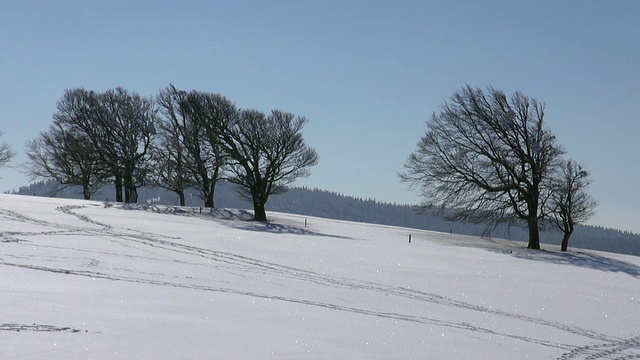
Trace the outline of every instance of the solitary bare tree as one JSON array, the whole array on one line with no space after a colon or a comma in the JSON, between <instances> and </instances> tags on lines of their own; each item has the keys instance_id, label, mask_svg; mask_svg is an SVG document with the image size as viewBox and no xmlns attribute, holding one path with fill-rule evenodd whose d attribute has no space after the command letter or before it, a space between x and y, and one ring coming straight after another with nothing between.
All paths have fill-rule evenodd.
<instances>
[{"instance_id":1,"label":"solitary bare tree","mask_svg":"<svg viewBox=\"0 0 640 360\"><path fill-rule=\"evenodd\" d=\"M561 245L561 251L567 251L569 239L573 233L575 225L587 221L590 217L594 215L597 204L585 190L592 182L587 171L582 168L582 166L571 160L563 162L559 175L552 180L552 194L549 203L549 221L557 227L563 233L563 237Z\"/></svg>"},{"instance_id":2,"label":"solitary bare tree","mask_svg":"<svg viewBox=\"0 0 640 360\"><path fill-rule=\"evenodd\" d=\"M451 98L443 104L439 113L434 113L427 123L427 131L405 164L406 172L399 174L401 179L420 191L424 199L423 209L434 209L449 220L494 224L501 222L524 223L528 227L529 235L528 249L540 249L539 220L545 216L543 211L548 192L544 188L545 180L552 176L564 151L556 143L556 138L545 125L545 105L516 91L509 99L502 91L490 87L485 91L468 85L453 94Z\"/></svg>"}]
</instances>

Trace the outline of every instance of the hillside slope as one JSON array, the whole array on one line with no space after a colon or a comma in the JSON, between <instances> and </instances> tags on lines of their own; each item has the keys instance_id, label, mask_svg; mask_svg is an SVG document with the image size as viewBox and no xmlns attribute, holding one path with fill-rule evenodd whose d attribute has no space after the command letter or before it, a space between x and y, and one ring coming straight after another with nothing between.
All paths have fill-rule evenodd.
<instances>
[{"instance_id":1,"label":"hillside slope","mask_svg":"<svg viewBox=\"0 0 640 360\"><path fill-rule=\"evenodd\" d=\"M147 205L126 206L100 202L0 194L0 270L3 275L0 290L0 358L200 359L221 358L392 358L557 359L640 358L638 279L640 275L640 260L636 257L587 251L564 253L527 250L519 243L377 225L313 218L298 216L272 212L270 223L253 223L246 211L221 209L200 213L200 209Z\"/></svg>"},{"instance_id":2,"label":"hillside slope","mask_svg":"<svg viewBox=\"0 0 640 360\"><path fill-rule=\"evenodd\" d=\"M370 199L361 199L317 189L293 188L284 194L270 197L266 210L343 220L398 226L476 236L485 236L520 241L528 241L528 231L523 228L501 226L487 233L487 225L450 222L428 213L419 215L414 211L414 206L383 203ZM605 251L640 256L640 235L613 229L598 227L577 225L568 247ZM54 196L68 198L80 198L82 192L78 187L73 187L58 191L59 185L52 182L39 182L20 188L17 193L23 195ZM216 188L215 203L217 207L226 208L252 209L251 203L239 197L233 186L222 181ZM140 192L140 203L149 204L178 205L177 195L160 188L142 188ZM541 231L541 242L559 247L562 236L558 231ZM93 197L100 200L114 200L113 191L110 186L106 186ZM195 191L187 192L187 206L202 206L203 202Z\"/></svg>"}]
</instances>

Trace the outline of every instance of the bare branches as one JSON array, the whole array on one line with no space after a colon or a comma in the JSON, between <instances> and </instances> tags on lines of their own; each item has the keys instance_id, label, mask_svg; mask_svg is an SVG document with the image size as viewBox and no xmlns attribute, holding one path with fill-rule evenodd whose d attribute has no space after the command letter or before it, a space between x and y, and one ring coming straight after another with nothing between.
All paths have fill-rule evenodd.
<instances>
[{"instance_id":1,"label":"bare branches","mask_svg":"<svg viewBox=\"0 0 640 360\"><path fill-rule=\"evenodd\" d=\"M306 145L302 136L302 130L307 121L305 117L296 117L290 113L274 110L267 116L261 112L254 110L242 110L229 129L229 133L222 137L223 147L230 157L229 168L232 175L229 180L245 190L244 195L253 201L256 220L266 220L264 207L270 195L281 193L286 190L286 186L298 178L309 176L310 172L308 168L318 163L318 156L314 149L310 148Z\"/></svg>"},{"instance_id":2,"label":"bare branches","mask_svg":"<svg viewBox=\"0 0 640 360\"><path fill-rule=\"evenodd\" d=\"M15 152L11 150L10 146L6 143L2 143L1 145L0 143L0 167L6 166L11 160L15 155ZM0 138L2 137L4 133L0 130Z\"/></svg>"},{"instance_id":3,"label":"bare branches","mask_svg":"<svg viewBox=\"0 0 640 360\"><path fill-rule=\"evenodd\" d=\"M434 113L427 123L428 131L420 141L416 150L408 159L405 165L406 172L399 175L401 179L420 191L425 200L424 207L439 210L445 217L451 220L493 223L518 219L526 221L531 231L529 247L539 249L538 221L542 214L540 210L540 194L543 180L550 175L564 151L556 143L555 138L544 123L544 105L517 92L508 98L502 91L489 87L487 92L467 85L452 95L450 99L442 105L440 113Z\"/></svg>"},{"instance_id":4,"label":"bare branches","mask_svg":"<svg viewBox=\"0 0 640 360\"><path fill-rule=\"evenodd\" d=\"M171 85L158 94L157 101L161 112L160 133L159 143L155 146L156 160L156 183L177 193L184 203L184 190L188 187L192 186L198 189L206 207L213 207L215 187L220 175L220 171L225 161L225 154L222 153L217 135L220 127L220 123L225 121L221 112L228 111L234 112L235 106L230 101L218 94L210 94L193 91L188 92L179 90Z\"/></svg>"},{"instance_id":5,"label":"bare branches","mask_svg":"<svg viewBox=\"0 0 640 360\"><path fill-rule=\"evenodd\" d=\"M52 178L64 184L83 185L86 199L95 187L110 178L114 180L116 191L116 201L122 201L122 186L125 191L125 202L137 202L137 188L143 185L148 171L149 150L151 139L155 134L155 113L151 100L119 88L100 93L79 88L67 90L57 104L57 111L53 116L53 123L48 132L40 134L39 138L28 143L26 150L31 162L26 172L35 177Z\"/></svg>"},{"instance_id":6,"label":"bare branches","mask_svg":"<svg viewBox=\"0 0 640 360\"><path fill-rule=\"evenodd\" d=\"M213 207L215 186L218 179L225 178L241 187L245 195L253 200L256 220L266 220L265 205L270 195L284 192L288 184L309 174L309 168L318 162L317 152L306 145L301 132L308 119L275 109L268 115L256 110L238 110L233 102L221 95L194 91L182 91L171 85L159 93L155 100L143 97L119 87L102 93L78 89L66 90L58 105L50 130L27 144L30 163L26 170L33 177L52 178L63 184L76 184L84 186L87 198L96 185L106 180L113 181L116 189L116 201L122 201L122 188L127 202L137 202L137 189L151 179L154 185L161 186L177 193L184 205L184 190L189 187L199 187L206 206ZM11 153L5 149L0 154L10 158Z\"/></svg>"},{"instance_id":7,"label":"bare branches","mask_svg":"<svg viewBox=\"0 0 640 360\"><path fill-rule=\"evenodd\" d=\"M266 220L265 205L270 195L282 193L286 190L286 186L298 178L308 176L310 167L318 163L318 157L315 151L306 145L302 136L302 129L307 122L307 118L276 110L267 115L257 110L238 110L233 102L221 95L195 91L183 92L171 86L160 93L158 100L163 116L160 138L164 147L170 147L175 154L182 153L184 157L183 172L188 174L188 180L201 190L206 205L213 206L213 191L219 176L239 186L241 195L253 202L256 220ZM162 159L168 159L177 164L179 159L158 148ZM177 169L173 168L173 180L177 179Z\"/></svg>"},{"instance_id":8,"label":"bare branches","mask_svg":"<svg viewBox=\"0 0 640 360\"><path fill-rule=\"evenodd\" d=\"M90 141L79 132L65 129L61 124L55 123L50 126L49 131L40 134L38 138L28 141L26 145L26 151L29 161L23 168L23 172L30 176L31 180L40 179L54 179L62 185L82 185L84 198L88 200L103 183L103 172L99 162L99 158L93 150Z\"/></svg>"},{"instance_id":9,"label":"bare branches","mask_svg":"<svg viewBox=\"0 0 640 360\"><path fill-rule=\"evenodd\" d=\"M568 241L574 230L575 224L584 222L594 215L597 204L585 190L592 182L587 171L583 169L583 167L572 160L568 160L563 163L558 176L552 180L552 190L548 204L549 210L549 221L563 232L563 238L561 246L561 251L567 251L568 245Z\"/></svg>"}]
</instances>

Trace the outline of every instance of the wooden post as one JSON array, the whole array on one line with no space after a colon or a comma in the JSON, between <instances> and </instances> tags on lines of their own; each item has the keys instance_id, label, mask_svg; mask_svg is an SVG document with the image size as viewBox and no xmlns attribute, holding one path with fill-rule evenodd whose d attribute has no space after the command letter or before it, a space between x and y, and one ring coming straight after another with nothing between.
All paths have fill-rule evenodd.
<instances>
[{"instance_id":1,"label":"wooden post","mask_svg":"<svg viewBox=\"0 0 640 360\"><path fill-rule=\"evenodd\" d=\"M304 224L305 229L307 226L307 220L305 217Z\"/></svg>"},{"instance_id":2,"label":"wooden post","mask_svg":"<svg viewBox=\"0 0 640 360\"><path fill-rule=\"evenodd\" d=\"M411 239L412 235L410 233L409 235L409 243L411 243Z\"/></svg>"}]
</instances>

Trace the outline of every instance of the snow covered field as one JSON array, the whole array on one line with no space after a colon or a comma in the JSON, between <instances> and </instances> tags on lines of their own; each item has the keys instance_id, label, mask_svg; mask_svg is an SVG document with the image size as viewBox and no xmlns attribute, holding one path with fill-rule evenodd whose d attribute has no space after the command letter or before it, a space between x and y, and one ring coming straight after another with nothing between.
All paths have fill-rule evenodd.
<instances>
[{"instance_id":1,"label":"snow covered field","mask_svg":"<svg viewBox=\"0 0 640 360\"><path fill-rule=\"evenodd\" d=\"M640 359L640 257L583 251L562 254L555 251L528 251L519 243L373 225L312 218L294 215L269 213L270 223L252 223L250 213L236 210L202 211L198 209L134 205L129 207L99 202L6 195L0 195L0 359L299 359L310 358L333 359Z\"/></svg>"}]
</instances>

